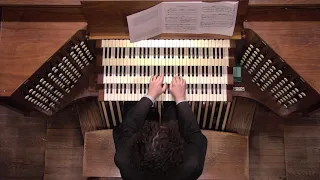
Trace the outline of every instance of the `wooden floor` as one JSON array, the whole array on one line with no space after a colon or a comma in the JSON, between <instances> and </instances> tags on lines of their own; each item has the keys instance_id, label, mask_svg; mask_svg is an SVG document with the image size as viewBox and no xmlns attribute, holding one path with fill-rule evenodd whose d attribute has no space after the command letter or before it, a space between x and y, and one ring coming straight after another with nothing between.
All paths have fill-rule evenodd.
<instances>
[{"instance_id":1,"label":"wooden floor","mask_svg":"<svg viewBox=\"0 0 320 180\"><path fill-rule=\"evenodd\" d=\"M54 116L48 118L37 114L30 117L25 117L0 105L0 180L5 179L21 179L72 180L87 179L82 177L82 167L83 141L76 110L71 106L65 109ZM250 164L249 174L251 180L278 179L298 180L305 179L315 180L320 179L320 118L291 118L286 120L281 118L258 104L254 117L250 134L249 148Z\"/></svg>"}]
</instances>

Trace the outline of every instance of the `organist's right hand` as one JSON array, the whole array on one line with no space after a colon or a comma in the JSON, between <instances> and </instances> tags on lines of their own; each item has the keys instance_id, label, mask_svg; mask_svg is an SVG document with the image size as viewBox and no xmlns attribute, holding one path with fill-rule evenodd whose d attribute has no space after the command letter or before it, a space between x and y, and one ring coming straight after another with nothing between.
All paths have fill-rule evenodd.
<instances>
[{"instance_id":1,"label":"organist's right hand","mask_svg":"<svg viewBox=\"0 0 320 180\"><path fill-rule=\"evenodd\" d=\"M186 86L186 82L183 78L179 76L176 76L172 78L172 81L170 85L170 92L173 96L174 97L176 102L180 102L185 100Z\"/></svg>"},{"instance_id":2,"label":"organist's right hand","mask_svg":"<svg viewBox=\"0 0 320 180\"><path fill-rule=\"evenodd\" d=\"M157 76L152 76L150 80L150 84L148 92L148 96L151 96L154 100L165 91L167 87L167 84L161 85L163 84L164 76L162 75L159 76L155 75Z\"/></svg>"}]
</instances>

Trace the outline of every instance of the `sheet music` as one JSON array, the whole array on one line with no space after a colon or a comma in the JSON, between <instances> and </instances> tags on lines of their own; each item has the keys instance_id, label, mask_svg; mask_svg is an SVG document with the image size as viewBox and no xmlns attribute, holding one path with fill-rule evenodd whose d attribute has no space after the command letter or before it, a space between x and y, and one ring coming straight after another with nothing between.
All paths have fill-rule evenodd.
<instances>
[{"instance_id":1,"label":"sheet music","mask_svg":"<svg viewBox=\"0 0 320 180\"><path fill-rule=\"evenodd\" d=\"M161 9L162 4L159 4L155 6L148 9L129 16L127 16L127 20L129 29L130 39L131 42L136 42L138 41L147 39L158 35L162 33L161 30Z\"/></svg>"},{"instance_id":2,"label":"sheet music","mask_svg":"<svg viewBox=\"0 0 320 180\"><path fill-rule=\"evenodd\" d=\"M162 33L187 33L198 34L205 33L218 34L230 36L233 35L237 14L238 2L216 2L212 3L196 2L163 2L151 8L129 16L127 18L129 29L130 41L133 42L150 38L158 35Z\"/></svg>"}]
</instances>

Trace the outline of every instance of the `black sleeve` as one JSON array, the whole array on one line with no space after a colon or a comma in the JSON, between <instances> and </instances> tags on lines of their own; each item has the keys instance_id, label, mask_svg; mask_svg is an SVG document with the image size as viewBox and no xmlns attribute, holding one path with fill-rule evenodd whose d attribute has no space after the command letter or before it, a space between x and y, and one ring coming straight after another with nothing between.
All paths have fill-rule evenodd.
<instances>
[{"instance_id":1,"label":"black sleeve","mask_svg":"<svg viewBox=\"0 0 320 180\"><path fill-rule=\"evenodd\" d=\"M190 105L186 102L182 102L177 105L178 117L178 121L180 133L183 138L184 138L185 142L184 164L185 168L181 171L184 172L184 177L191 177L197 179L201 175L203 168L205 160L206 153L207 147L207 139L202 133L200 129L195 115L192 111Z\"/></svg>"},{"instance_id":2,"label":"black sleeve","mask_svg":"<svg viewBox=\"0 0 320 180\"><path fill-rule=\"evenodd\" d=\"M149 98L143 97L133 108L124 121L123 121L121 129L122 129L122 137L132 137L132 135L139 131L143 126L147 117L147 116L150 111L152 107L152 102Z\"/></svg>"}]
</instances>

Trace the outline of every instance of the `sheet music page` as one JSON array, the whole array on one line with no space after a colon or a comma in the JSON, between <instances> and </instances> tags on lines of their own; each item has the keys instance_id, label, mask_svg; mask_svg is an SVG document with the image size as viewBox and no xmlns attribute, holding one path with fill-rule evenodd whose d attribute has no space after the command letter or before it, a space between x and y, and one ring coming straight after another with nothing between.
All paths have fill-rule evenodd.
<instances>
[{"instance_id":1,"label":"sheet music page","mask_svg":"<svg viewBox=\"0 0 320 180\"><path fill-rule=\"evenodd\" d=\"M198 33L198 23L199 13L201 2L164 2L162 6L162 33Z\"/></svg>"},{"instance_id":2,"label":"sheet music page","mask_svg":"<svg viewBox=\"0 0 320 180\"><path fill-rule=\"evenodd\" d=\"M234 31L236 21L238 5L238 2L216 2L214 3L202 3L201 6L201 12L199 26L199 32L202 33L206 33L219 34L223 35L232 36Z\"/></svg>"},{"instance_id":3,"label":"sheet music page","mask_svg":"<svg viewBox=\"0 0 320 180\"><path fill-rule=\"evenodd\" d=\"M129 29L130 39L131 42L136 42L142 40L148 39L148 38L156 36L162 33L161 30L161 9L162 11L161 5L163 4L159 4L155 6L143 11L133 14L134 15L127 16L127 21Z\"/></svg>"},{"instance_id":4,"label":"sheet music page","mask_svg":"<svg viewBox=\"0 0 320 180\"><path fill-rule=\"evenodd\" d=\"M238 2L229 2L226 1L222 2L215 2L211 3L201 2L164 2L148 9L126 17L129 27L130 41L135 42L153 37L163 33L184 33L199 34L203 33L218 34L232 36L234 31L237 16Z\"/></svg>"}]
</instances>

